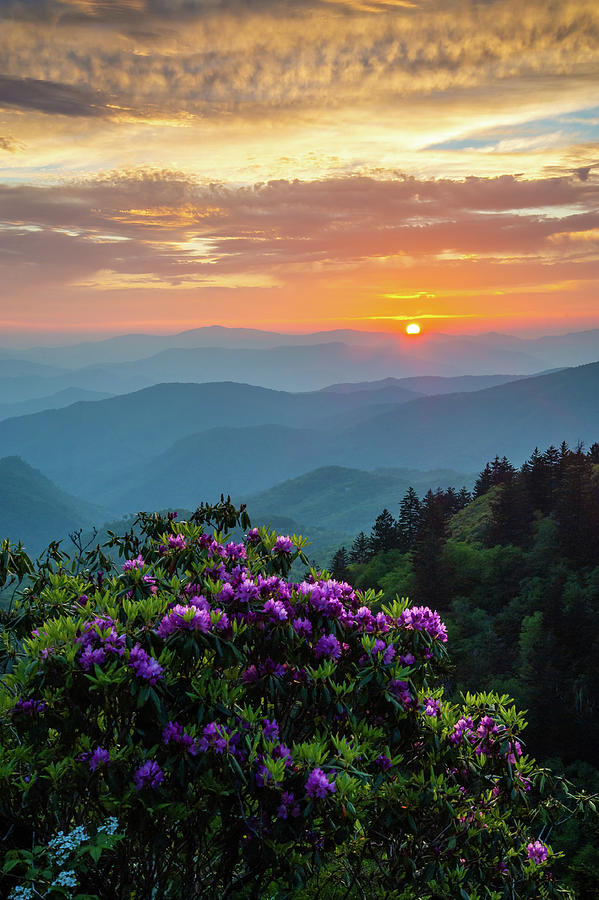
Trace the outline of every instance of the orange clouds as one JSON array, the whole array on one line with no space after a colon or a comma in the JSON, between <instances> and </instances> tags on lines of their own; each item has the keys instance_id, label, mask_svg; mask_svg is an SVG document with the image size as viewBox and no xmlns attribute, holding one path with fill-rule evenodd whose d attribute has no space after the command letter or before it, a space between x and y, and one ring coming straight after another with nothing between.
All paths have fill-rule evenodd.
<instances>
[{"instance_id":1,"label":"orange clouds","mask_svg":"<svg viewBox=\"0 0 599 900\"><path fill-rule=\"evenodd\" d=\"M308 0L301 4L279 0L213 0L209 3L184 0L8 0L2 6L0 61L0 266L5 316L35 322L51 310L57 322L146 321L162 321L174 295L173 313L182 322L213 321L284 326L286 318L314 324L326 308L331 321L362 317L441 316L482 320L495 313L541 316L575 307L579 316L596 316L591 286L597 274L599 112L594 108L599 67L599 10L594 0L564 0L560 2L499 0Z\"/></svg>"},{"instance_id":2,"label":"orange clouds","mask_svg":"<svg viewBox=\"0 0 599 900\"><path fill-rule=\"evenodd\" d=\"M99 291L105 307L112 291L117 306L124 295L151 320L157 316L170 291L176 289L178 315L189 321L196 314L202 321L218 296L226 306L227 321L244 321L250 307L256 324L269 322L282 305L295 322L319 318L325 303L332 320L430 316L436 318L489 318L499 310L515 315L524 305L536 315L574 301L583 314L595 315L593 280L599 276L599 254L571 254L577 235L586 247L599 232L599 186L591 180L556 178L527 181L510 177L460 181L350 177L308 182L279 181L243 187L206 185L172 174L94 180L50 188L18 187L0 189L0 201L8 224L0 233L0 273L12 284L13 315L22 310L23 300L42 292L73 299L83 319L96 315ZM143 198L146 206L132 206Z\"/></svg>"}]
</instances>

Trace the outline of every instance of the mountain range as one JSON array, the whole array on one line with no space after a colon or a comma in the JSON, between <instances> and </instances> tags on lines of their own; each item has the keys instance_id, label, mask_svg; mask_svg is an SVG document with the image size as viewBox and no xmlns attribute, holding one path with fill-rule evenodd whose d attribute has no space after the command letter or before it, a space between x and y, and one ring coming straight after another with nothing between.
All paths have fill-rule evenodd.
<instances>
[{"instance_id":1,"label":"mountain range","mask_svg":"<svg viewBox=\"0 0 599 900\"><path fill-rule=\"evenodd\" d=\"M478 335L423 334L415 338L407 335L343 330L294 335L245 329L207 327L170 335L124 335L106 340L59 347L0 348L0 395L5 404L40 398L70 388L114 394L131 392L161 382L197 382L230 380L294 392L318 390L332 384L421 376L486 375L499 372L515 375L529 375L550 369L599 360L599 330L531 339L493 333Z\"/></svg>"},{"instance_id":2,"label":"mountain range","mask_svg":"<svg viewBox=\"0 0 599 900\"><path fill-rule=\"evenodd\" d=\"M536 445L591 443L599 437L599 362L472 391L423 397L388 383L360 390L292 393L233 383L161 384L129 394L0 421L0 455L18 455L43 472L65 490L119 513L142 507L192 505L223 493L251 495L324 466L341 466L366 470L381 468L451 469L464 473L476 472L497 452L520 464Z\"/></svg>"}]
</instances>

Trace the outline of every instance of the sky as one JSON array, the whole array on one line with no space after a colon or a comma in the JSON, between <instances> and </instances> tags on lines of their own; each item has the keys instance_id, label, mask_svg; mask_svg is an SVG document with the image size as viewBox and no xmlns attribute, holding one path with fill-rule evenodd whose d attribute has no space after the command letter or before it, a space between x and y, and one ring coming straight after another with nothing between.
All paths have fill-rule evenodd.
<instances>
[{"instance_id":1,"label":"sky","mask_svg":"<svg viewBox=\"0 0 599 900\"><path fill-rule=\"evenodd\" d=\"M428 331L471 333L490 331L537 334L599 328L599 5L595 0L165 0L2 0L0 7L0 343L128 332L169 332L213 324L291 331L342 328L397 332L413 319Z\"/></svg>"}]
</instances>

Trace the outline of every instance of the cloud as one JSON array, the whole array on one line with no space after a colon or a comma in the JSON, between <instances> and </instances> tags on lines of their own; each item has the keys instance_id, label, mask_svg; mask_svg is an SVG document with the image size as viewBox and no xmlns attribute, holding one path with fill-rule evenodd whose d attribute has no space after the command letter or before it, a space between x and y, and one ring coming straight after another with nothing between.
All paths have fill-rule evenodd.
<instances>
[{"instance_id":1,"label":"cloud","mask_svg":"<svg viewBox=\"0 0 599 900\"><path fill-rule=\"evenodd\" d=\"M599 224L599 184L570 178L555 178L526 181L510 177L461 181L348 177L309 182L279 180L246 187L199 183L176 173L162 172L94 179L44 188L30 186L0 187L0 203L7 224L0 233L0 251L20 272L24 284L50 277L89 289L197 287L208 285L264 287L327 276L335 279L353 271L413 270L428 266L430 271L480 265L503 266L502 278L509 281L509 271L530 263L541 266L593 261Z\"/></svg>"},{"instance_id":2,"label":"cloud","mask_svg":"<svg viewBox=\"0 0 599 900\"><path fill-rule=\"evenodd\" d=\"M2 150L13 153L24 149L24 145L11 136L9 135L0 136L0 150Z\"/></svg>"},{"instance_id":3,"label":"cloud","mask_svg":"<svg viewBox=\"0 0 599 900\"><path fill-rule=\"evenodd\" d=\"M30 78L23 78L0 75L0 107L13 107L38 110L45 113L64 116L102 116L110 113L105 100L100 93L84 86L77 86L61 83Z\"/></svg>"},{"instance_id":4,"label":"cloud","mask_svg":"<svg viewBox=\"0 0 599 900\"><path fill-rule=\"evenodd\" d=\"M550 78L596 80L598 63L599 12L593 0L566 0L557 6L536 0L528 5L524 16L517 0L481 4L459 0L425 3L359 2L331 3L231 2L89 2L76 1L12 4L12 15L4 22L6 49L0 62L11 76L99 90L129 109L152 105L193 115L255 117L263 109L311 108L380 103L390 109L399 97L485 86L490 90L524 77L536 79L537 93ZM92 98L83 97L79 105L97 108ZM32 10L39 10L39 20L31 16Z\"/></svg>"}]
</instances>

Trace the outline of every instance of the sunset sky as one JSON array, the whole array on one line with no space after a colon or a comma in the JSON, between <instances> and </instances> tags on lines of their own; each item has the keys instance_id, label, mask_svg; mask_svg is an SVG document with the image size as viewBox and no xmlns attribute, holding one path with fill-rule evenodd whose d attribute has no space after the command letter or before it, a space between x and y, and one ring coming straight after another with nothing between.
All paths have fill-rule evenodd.
<instances>
[{"instance_id":1,"label":"sunset sky","mask_svg":"<svg viewBox=\"0 0 599 900\"><path fill-rule=\"evenodd\" d=\"M592 0L116 0L2 0L0 21L0 343L135 331L175 331L214 323L289 331L339 328L398 330L414 318L426 331L540 333L599 327L599 4Z\"/></svg>"}]
</instances>

